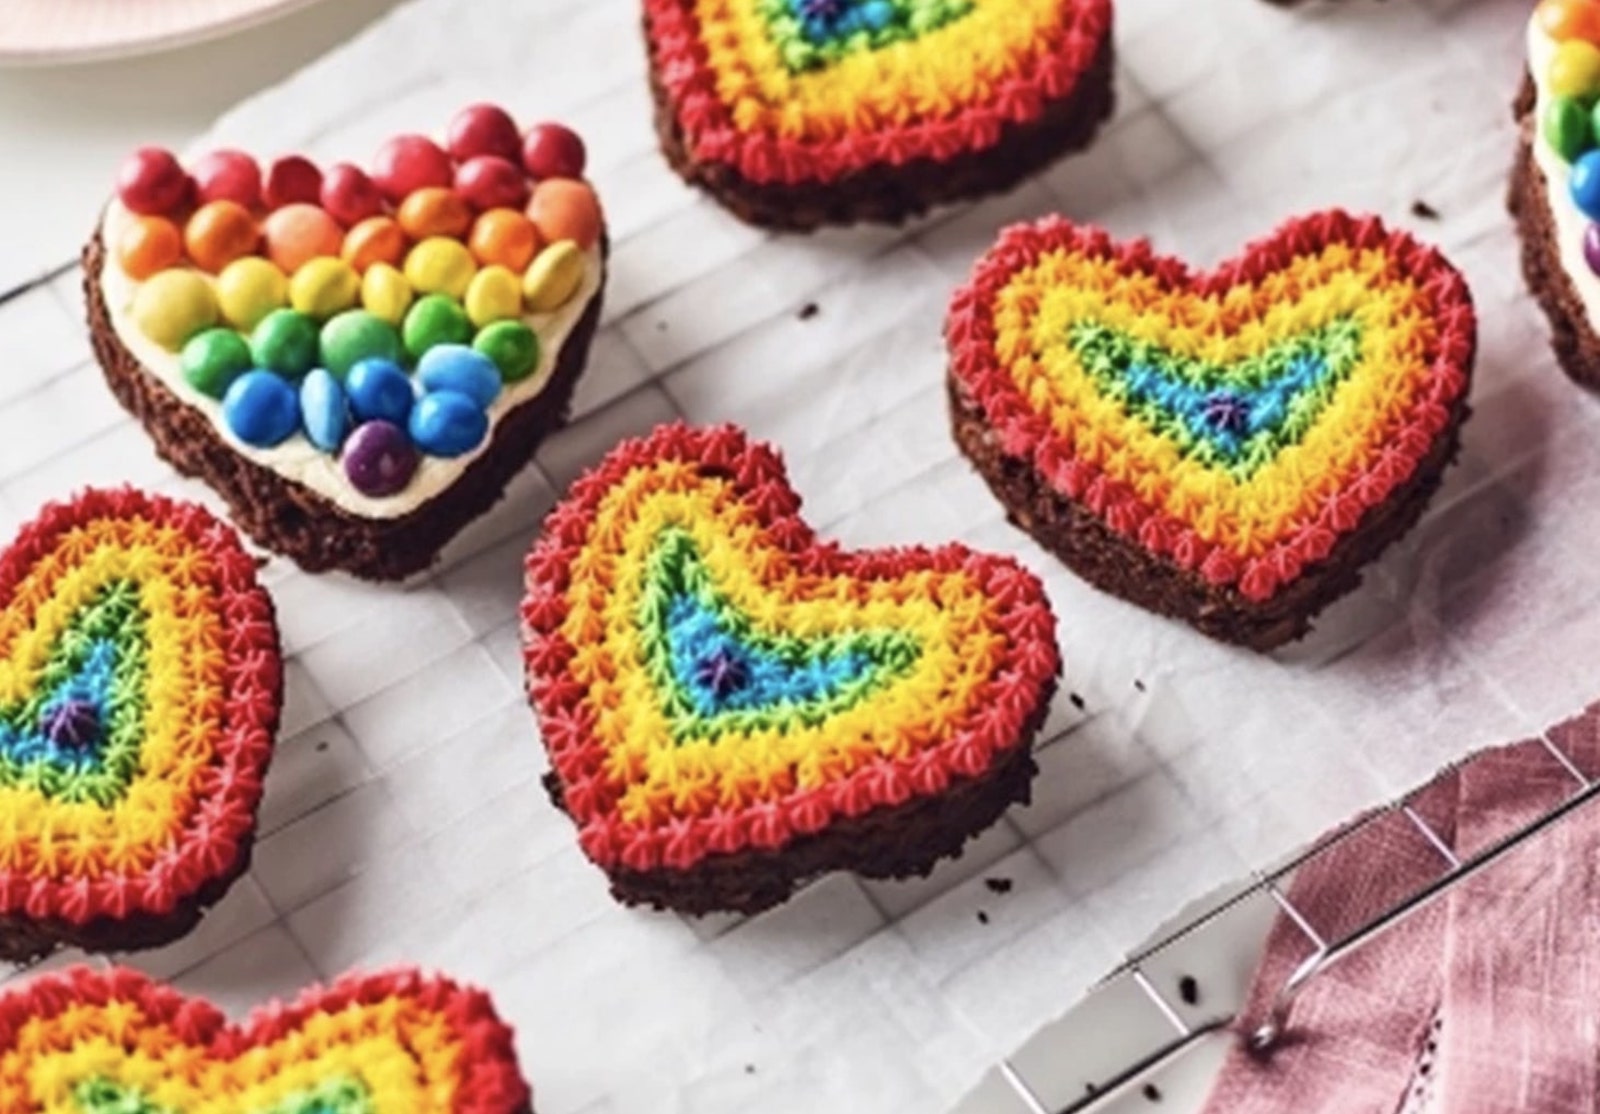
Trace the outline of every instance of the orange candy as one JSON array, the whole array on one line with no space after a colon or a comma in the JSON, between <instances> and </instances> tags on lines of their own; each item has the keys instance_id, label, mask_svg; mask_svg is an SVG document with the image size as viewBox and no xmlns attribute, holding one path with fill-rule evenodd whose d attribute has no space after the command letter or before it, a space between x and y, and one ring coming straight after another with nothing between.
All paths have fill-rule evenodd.
<instances>
[{"instance_id":1,"label":"orange candy","mask_svg":"<svg viewBox=\"0 0 1600 1114\"><path fill-rule=\"evenodd\" d=\"M528 207L527 214L547 244L571 239L586 251L593 248L598 241L603 227L603 219L599 202L592 188L583 182L571 179L548 179L538 183Z\"/></svg>"},{"instance_id":2,"label":"orange candy","mask_svg":"<svg viewBox=\"0 0 1600 1114\"><path fill-rule=\"evenodd\" d=\"M293 203L272 212L263 224L268 256L285 274L291 276L307 262L320 256L339 257L344 234L336 221L322 208L306 203Z\"/></svg>"},{"instance_id":3,"label":"orange candy","mask_svg":"<svg viewBox=\"0 0 1600 1114\"><path fill-rule=\"evenodd\" d=\"M519 273L525 270L543 244L539 232L529 217L513 209L497 208L481 213L473 226L467 247L483 266L499 265Z\"/></svg>"},{"instance_id":4,"label":"orange candy","mask_svg":"<svg viewBox=\"0 0 1600 1114\"><path fill-rule=\"evenodd\" d=\"M437 236L460 238L465 236L472 223L471 209L464 200L451 189L444 187L427 187L413 191L401 203L396 214L401 228L413 239L418 241Z\"/></svg>"},{"instance_id":5,"label":"orange candy","mask_svg":"<svg viewBox=\"0 0 1600 1114\"><path fill-rule=\"evenodd\" d=\"M132 219L119 235L115 246L116 258L123 272L136 281L144 281L159 272L181 262L183 254L182 236L175 224L166 218L151 216L137 216Z\"/></svg>"},{"instance_id":6,"label":"orange candy","mask_svg":"<svg viewBox=\"0 0 1600 1114\"><path fill-rule=\"evenodd\" d=\"M406 234L394 219L386 216L374 216L361 221L351 228L344 239L342 257L356 272L364 274L369 267L380 262L398 267L404 257L407 245Z\"/></svg>"},{"instance_id":7,"label":"orange candy","mask_svg":"<svg viewBox=\"0 0 1600 1114\"><path fill-rule=\"evenodd\" d=\"M218 199L201 206L190 218L184 228L184 246L191 260L201 269L213 274L218 273L232 261L255 252L261 237L260 227L246 208L232 200Z\"/></svg>"},{"instance_id":8,"label":"orange candy","mask_svg":"<svg viewBox=\"0 0 1600 1114\"><path fill-rule=\"evenodd\" d=\"M1600 3L1595 0L1543 0L1537 10L1538 23L1545 33L1557 41L1583 40L1600 47Z\"/></svg>"}]
</instances>

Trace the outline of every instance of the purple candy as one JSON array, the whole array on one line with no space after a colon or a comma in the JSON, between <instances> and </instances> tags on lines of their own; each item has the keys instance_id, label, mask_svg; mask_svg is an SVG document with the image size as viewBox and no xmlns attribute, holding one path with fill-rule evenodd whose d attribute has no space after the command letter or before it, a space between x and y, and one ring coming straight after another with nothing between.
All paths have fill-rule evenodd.
<instances>
[{"instance_id":1,"label":"purple candy","mask_svg":"<svg viewBox=\"0 0 1600 1114\"><path fill-rule=\"evenodd\" d=\"M354 487L365 495L379 497L398 493L408 485L418 466L418 453L404 430L389 421L373 420L358 426L346 440L343 452L343 464L347 476Z\"/></svg>"},{"instance_id":2,"label":"purple candy","mask_svg":"<svg viewBox=\"0 0 1600 1114\"><path fill-rule=\"evenodd\" d=\"M1591 271L1600 276L1600 224L1592 223L1586 227L1583 244L1585 259Z\"/></svg>"}]
</instances>

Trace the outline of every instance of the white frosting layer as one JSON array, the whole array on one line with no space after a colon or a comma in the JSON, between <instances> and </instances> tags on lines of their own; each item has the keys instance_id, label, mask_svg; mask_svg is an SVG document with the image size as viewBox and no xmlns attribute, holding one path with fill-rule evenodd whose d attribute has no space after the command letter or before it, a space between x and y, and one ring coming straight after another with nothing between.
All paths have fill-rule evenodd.
<instances>
[{"instance_id":1,"label":"white frosting layer","mask_svg":"<svg viewBox=\"0 0 1600 1114\"><path fill-rule=\"evenodd\" d=\"M193 389L183 376L178 355L154 343L139 330L130 315L139 284L124 273L112 257L114 245L132 215L113 198L102 222L102 236L108 252L100 281L113 326L123 346L183 402L203 413L226 443L244 457L310 489L348 513L371 519L398 518L441 495L492 444L495 428L510 410L538 395L549 382L563 348L581 316L602 287L604 260L598 247L588 252L584 280L574 297L555 313L528 315L522 319L539 336L541 360L531 376L506 386L489 408L490 433L476 450L452 459L423 456L409 485L396 495L375 498L363 494L350 483L338 458L320 451L299 432L276 447L261 449L242 443L228 430L219 402Z\"/></svg>"},{"instance_id":2,"label":"white frosting layer","mask_svg":"<svg viewBox=\"0 0 1600 1114\"><path fill-rule=\"evenodd\" d=\"M1547 201L1554 218L1560 261L1585 307L1591 326L1600 331L1600 279L1587 263L1584 251L1584 235L1590 221L1570 199L1570 167L1545 138L1542 126L1550 99L1546 77L1557 44L1534 22L1530 22L1528 55L1530 68L1538 93L1532 146L1536 162L1544 177L1548 192Z\"/></svg>"}]
</instances>

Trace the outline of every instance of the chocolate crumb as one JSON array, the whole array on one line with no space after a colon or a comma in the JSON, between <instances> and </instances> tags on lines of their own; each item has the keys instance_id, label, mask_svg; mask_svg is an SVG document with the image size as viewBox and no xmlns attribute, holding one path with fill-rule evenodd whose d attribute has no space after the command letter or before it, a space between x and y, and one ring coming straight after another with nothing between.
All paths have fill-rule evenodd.
<instances>
[{"instance_id":1,"label":"chocolate crumb","mask_svg":"<svg viewBox=\"0 0 1600 1114\"><path fill-rule=\"evenodd\" d=\"M984 910L979 910L977 913L977 918L980 924L987 925L991 922L989 916Z\"/></svg>"},{"instance_id":2,"label":"chocolate crumb","mask_svg":"<svg viewBox=\"0 0 1600 1114\"><path fill-rule=\"evenodd\" d=\"M1080 711L1086 709L1086 702L1082 696L1075 692L1069 692L1069 700L1072 705Z\"/></svg>"},{"instance_id":3,"label":"chocolate crumb","mask_svg":"<svg viewBox=\"0 0 1600 1114\"><path fill-rule=\"evenodd\" d=\"M745 1074L750 1075L756 1074L756 1069L755 1065L747 1063L744 1067Z\"/></svg>"},{"instance_id":4,"label":"chocolate crumb","mask_svg":"<svg viewBox=\"0 0 1600 1114\"><path fill-rule=\"evenodd\" d=\"M1014 884L1010 878L1000 877L985 878L985 885L990 892L1001 895L1011 892Z\"/></svg>"},{"instance_id":5,"label":"chocolate crumb","mask_svg":"<svg viewBox=\"0 0 1600 1114\"><path fill-rule=\"evenodd\" d=\"M1154 1083L1149 1083L1144 1086L1142 1093L1146 1100L1152 1103L1158 1103L1162 1101L1162 1093Z\"/></svg>"},{"instance_id":6,"label":"chocolate crumb","mask_svg":"<svg viewBox=\"0 0 1600 1114\"><path fill-rule=\"evenodd\" d=\"M1433 220L1440 219L1440 212L1427 202L1418 198L1411 206L1412 215L1420 219Z\"/></svg>"},{"instance_id":7,"label":"chocolate crumb","mask_svg":"<svg viewBox=\"0 0 1600 1114\"><path fill-rule=\"evenodd\" d=\"M1099 1089L1094 1083L1085 1083L1085 1089L1086 1095L1091 1096L1096 1095Z\"/></svg>"},{"instance_id":8,"label":"chocolate crumb","mask_svg":"<svg viewBox=\"0 0 1600 1114\"><path fill-rule=\"evenodd\" d=\"M1183 975L1178 982L1179 995L1184 1004L1194 1006L1198 1004L1200 996L1199 985L1196 979L1189 975Z\"/></svg>"},{"instance_id":9,"label":"chocolate crumb","mask_svg":"<svg viewBox=\"0 0 1600 1114\"><path fill-rule=\"evenodd\" d=\"M1146 687L1143 681L1136 678L1133 683L1136 690L1142 693L1146 691Z\"/></svg>"},{"instance_id":10,"label":"chocolate crumb","mask_svg":"<svg viewBox=\"0 0 1600 1114\"><path fill-rule=\"evenodd\" d=\"M317 742L315 749L317 753L325 753L329 748L329 744L326 740Z\"/></svg>"},{"instance_id":11,"label":"chocolate crumb","mask_svg":"<svg viewBox=\"0 0 1600 1114\"><path fill-rule=\"evenodd\" d=\"M820 312L820 307L814 302L808 302L798 311L797 316L798 320L803 321L807 321L817 316Z\"/></svg>"}]
</instances>

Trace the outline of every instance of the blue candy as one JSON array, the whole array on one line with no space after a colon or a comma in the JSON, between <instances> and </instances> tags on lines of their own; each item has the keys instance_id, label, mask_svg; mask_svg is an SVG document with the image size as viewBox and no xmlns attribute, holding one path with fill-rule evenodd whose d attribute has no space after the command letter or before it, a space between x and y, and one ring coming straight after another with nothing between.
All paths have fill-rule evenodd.
<instances>
[{"instance_id":1,"label":"blue candy","mask_svg":"<svg viewBox=\"0 0 1600 1114\"><path fill-rule=\"evenodd\" d=\"M1571 166L1570 189L1572 200L1581 211L1592 220L1600 220L1600 150L1592 150L1580 156Z\"/></svg>"},{"instance_id":2,"label":"blue candy","mask_svg":"<svg viewBox=\"0 0 1600 1114\"><path fill-rule=\"evenodd\" d=\"M411 414L408 428L411 439L423 452L436 457L455 457L469 452L482 442L488 431L488 416L473 398L453 390L429 391L419 399Z\"/></svg>"},{"instance_id":3,"label":"blue candy","mask_svg":"<svg viewBox=\"0 0 1600 1114\"><path fill-rule=\"evenodd\" d=\"M229 385L222 402L223 416L230 431L240 440L253 447L266 448L280 444L298 429L300 422L300 409L295 389L288 381L271 371L255 369L243 373Z\"/></svg>"},{"instance_id":4,"label":"blue candy","mask_svg":"<svg viewBox=\"0 0 1600 1114\"><path fill-rule=\"evenodd\" d=\"M302 424L307 437L317 448L329 453L337 452L351 428L351 415L344 389L334 375L325 368L317 368L309 372L301 384L299 398Z\"/></svg>"},{"instance_id":5,"label":"blue candy","mask_svg":"<svg viewBox=\"0 0 1600 1114\"><path fill-rule=\"evenodd\" d=\"M383 420L404 428L415 401L415 394L411 380L394 362L379 357L359 360L351 367L344 384L354 416L360 421Z\"/></svg>"},{"instance_id":6,"label":"blue candy","mask_svg":"<svg viewBox=\"0 0 1600 1114\"><path fill-rule=\"evenodd\" d=\"M454 391L472 398L481 409L488 409L501 390L502 376L496 363L486 355L469 346L448 344L433 347L424 354L417 366L417 378L425 392Z\"/></svg>"}]
</instances>

